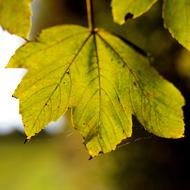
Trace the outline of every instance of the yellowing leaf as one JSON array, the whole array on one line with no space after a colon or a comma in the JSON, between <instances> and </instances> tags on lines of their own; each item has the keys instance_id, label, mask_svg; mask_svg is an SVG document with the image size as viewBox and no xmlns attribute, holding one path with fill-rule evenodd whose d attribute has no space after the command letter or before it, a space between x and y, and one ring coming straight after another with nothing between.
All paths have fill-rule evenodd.
<instances>
[{"instance_id":1,"label":"yellowing leaf","mask_svg":"<svg viewBox=\"0 0 190 190\"><path fill-rule=\"evenodd\" d=\"M41 34L38 42L27 43L21 48L17 52L17 53L10 62L9 65L18 63L20 68L23 62L26 68L33 68L26 75L16 91L15 91L14 95L20 99L20 111L22 115L26 135L30 138L43 129L50 121L54 121L58 119L68 109L71 90L71 84L70 77L68 73L70 66L75 60L79 53L79 49L89 34L88 30L83 28L72 26L74 27L57 27L45 30ZM32 67L35 66L35 69Z\"/></svg>"},{"instance_id":2,"label":"yellowing leaf","mask_svg":"<svg viewBox=\"0 0 190 190\"><path fill-rule=\"evenodd\" d=\"M163 15L164 19L165 27L168 28L173 37L177 39L183 46L189 50L190 50L190 1L188 0L164 0L163 11Z\"/></svg>"},{"instance_id":3,"label":"yellowing leaf","mask_svg":"<svg viewBox=\"0 0 190 190\"><path fill-rule=\"evenodd\" d=\"M173 37L178 40L179 43L189 50L190 50L190 1L188 0L163 0L163 13L164 23L165 27L169 30ZM124 24L125 22L125 18L127 17L131 17L135 18L142 15L144 13L149 10L152 6L157 0L122 0L124 1L118 0L112 0L111 7L112 5L112 12L114 19L114 21L120 24Z\"/></svg>"},{"instance_id":4,"label":"yellowing leaf","mask_svg":"<svg viewBox=\"0 0 190 190\"><path fill-rule=\"evenodd\" d=\"M112 0L112 11L114 19L114 21L120 24L124 24L125 22L125 16L127 16L127 14L131 14L129 15L134 17L132 18L135 18L141 15L150 9L152 6L157 0Z\"/></svg>"},{"instance_id":5,"label":"yellowing leaf","mask_svg":"<svg viewBox=\"0 0 190 190\"><path fill-rule=\"evenodd\" d=\"M94 32L82 27L76 26L57 26L43 31L36 42L30 42L19 49L10 61L8 67L24 67L30 69L16 90L14 96L20 99L20 110L25 128L25 132L29 139L44 128L50 122L56 120L65 113L69 106L72 108L72 117L75 128L79 130L83 137L88 150L91 156L96 156L101 152L106 153L116 149L116 147L122 140L131 136L132 132L132 115L135 115L145 128L150 132L161 137L172 138L178 138L183 137L184 130L183 113L181 108L184 104L184 100L180 93L174 86L164 79L149 65L148 60L129 45L125 43L117 37L99 29Z\"/></svg>"},{"instance_id":6,"label":"yellowing leaf","mask_svg":"<svg viewBox=\"0 0 190 190\"><path fill-rule=\"evenodd\" d=\"M0 0L0 25L1 25L7 30L12 33L22 37L24 38L28 38L29 33L31 25L31 12L30 5L32 0Z\"/></svg>"},{"instance_id":7,"label":"yellowing leaf","mask_svg":"<svg viewBox=\"0 0 190 190\"><path fill-rule=\"evenodd\" d=\"M121 100L123 100L124 105L130 104L134 114L143 126L150 132L158 136L168 138L179 138L183 136L184 129L183 118L183 113L181 108L184 104L184 100L179 92L172 84L165 80L157 72L157 71L150 66L148 59L141 55L125 44L122 41L115 37L106 33L101 33L107 47L111 49L118 63L123 64L124 68L121 73L121 85L122 91L121 95Z\"/></svg>"}]
</instances>

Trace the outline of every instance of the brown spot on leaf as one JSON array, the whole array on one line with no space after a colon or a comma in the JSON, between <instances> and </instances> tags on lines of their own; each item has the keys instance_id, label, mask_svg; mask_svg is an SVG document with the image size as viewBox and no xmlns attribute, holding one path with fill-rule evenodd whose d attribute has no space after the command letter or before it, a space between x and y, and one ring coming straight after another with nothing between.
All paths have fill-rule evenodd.
<instances>
[{"instance_id":1,"label":"brown spot on leaf","mask_svg":"<svg viewBox=\"0 0 190 190\"><path fill-rule=\"evenodd\" d=\"M132 19L134 15L130 13L128 13L125 17L125 21L129 20L127 19Z\"/></svg>"}]
</instances>

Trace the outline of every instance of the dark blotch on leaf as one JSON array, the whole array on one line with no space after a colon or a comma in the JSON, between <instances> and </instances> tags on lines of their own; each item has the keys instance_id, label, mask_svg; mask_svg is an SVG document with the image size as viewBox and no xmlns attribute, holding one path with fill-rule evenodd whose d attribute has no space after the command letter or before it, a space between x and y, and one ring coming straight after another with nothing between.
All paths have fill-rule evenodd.
<instances>
[{"instance_id":1,"label":"dark blotch on leaf","mask_svg":"<svg viewBox=\"0 0 190 190\"><path fill-rule=\"evenodd\" d=\"M130 13L128 13L125 17L125 21L129 20L127 19L132 19L134 15Z\"/></svg>"},{"instance_id":2,"label":"dark blotch on leaf","mask_svg":"<svg viewBox=\"0 0 190 190\"><path fill-rule=\"evenodd\" d=\"M134 86L137 87L137 83L135 82L133 82Z\"/></svg>"}]
</instances>

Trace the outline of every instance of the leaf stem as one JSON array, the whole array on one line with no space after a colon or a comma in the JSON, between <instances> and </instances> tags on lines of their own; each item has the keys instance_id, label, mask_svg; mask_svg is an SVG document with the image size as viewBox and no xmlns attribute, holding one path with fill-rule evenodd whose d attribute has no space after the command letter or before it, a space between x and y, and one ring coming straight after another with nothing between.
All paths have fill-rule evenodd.
<instances>
[{"instance_id":1,"label":"leaf stem","mask_svg":"<svg viewBox=\"0 0 190 190\"><path fill-rule=\"evenodd\" d=\"M87 13L88 21L88 26L89 28L93 33L94 29L94 19L93 4L93 0L86 0Z\"/></svg>"}]
</instances>

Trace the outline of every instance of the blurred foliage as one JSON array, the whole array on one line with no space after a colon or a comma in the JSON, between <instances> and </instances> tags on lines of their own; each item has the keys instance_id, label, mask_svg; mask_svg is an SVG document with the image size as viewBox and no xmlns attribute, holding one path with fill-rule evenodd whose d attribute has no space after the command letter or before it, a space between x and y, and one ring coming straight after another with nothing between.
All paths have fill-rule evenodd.
<instances>
[{"instance_id":1,"label":"blurred foliage","mask_svg":"<svg viewBox=\"0 0 190 190\"><path fill-rule=\"evenodd\" d=\"M188 190L190 187L188 174L190 167L189 161L190 157L189 152L189 146L184 146L184 140L172 142L169 140L162 141L159 139L152 138L142 139L138 141L130 141L121 148L114 152L89 160L87 152L81 144L82 140L79 134L71 128L67 128L64 133L56 136L49 136L43 133L24 146L22 139L24 137L16 133L5 137L0 138L1 153L0 162L1 173L0 174L0 189L15 190L39 190L43 189L50 190L87 190L91 189L98 190L117 190L124 189L137 190L141 189L154 190L180 190L178 189Z\"/></svg>"},{"instance_id":2,"label":"blurred foliage","mask_svg":"<svg viewBox=\"0 0 190 190\"><path fill-rule=\"evenodd\" d=\"M145 134L141 132L139 126L137 132L142 135L142 139L138 141L132 140L117 151L94 159L89 161L87 153L82 145L82 140L79 134L74 132L70 126L62 135L54 136L40 135L27 144L23 145L23 137L18 135L3 137L0 138L0 147L1 152L0 161L0 189L13 190L39 190L43 189L52 190L83 190L87 189L104 190L124 190L137 190L141 189L152 190L190 190L190 184L189 182L190 176L189 172L190 168L190 141L189 137L190 111L190 77L189 70L190 60L189 53L178 44L163 27L161 15L161 3L160 1L148 12L141 17L133 20L128 20L124 27L113 23L109 0L94 0L95 8L96 26L101 27L121 35L139 46L146 51L150 52L152 56L151 59L153 66L165 77L176 85L182 92L186 99L185 113L186 131L186 139L176 140L166 140L150 136L146 141L143 137ZM69 23L87 25L85 14L85 0L34 0L35 13L32 34L32 38L39 33L41 29L52 25Z\"/></svg>"},{"instance_id":3,"label":"blurred foliage","mask_svg":"<svg viewBox=\"0 0 190 190\"><path fill-rule=\"evenodd\" d=\"M0 189L13 190L20 190L24 189L31 190L39 190L43 189L48 190L76 190L99 189L101 190L112 189L107 179L107 174L112 167L113 160L108 161L106 156L92 161L88 161L88 157L84 149L80 145L81 143L77 135L72 132L66 131L65 135L55 136L45 136L41 135L30 143L24 145L22 141L21 142L22 137L15 134L8 137L1 137L0 140L1 149L0 166L1 170L0 177ZM96 170L99 166L100 170Z\"/></svg>"}]
</instances>

